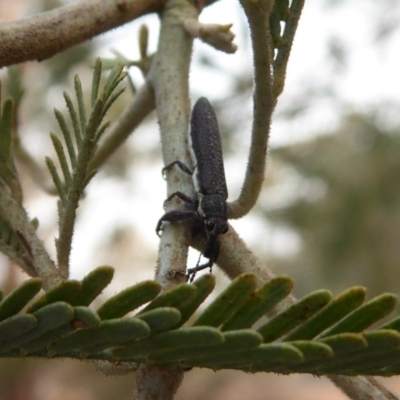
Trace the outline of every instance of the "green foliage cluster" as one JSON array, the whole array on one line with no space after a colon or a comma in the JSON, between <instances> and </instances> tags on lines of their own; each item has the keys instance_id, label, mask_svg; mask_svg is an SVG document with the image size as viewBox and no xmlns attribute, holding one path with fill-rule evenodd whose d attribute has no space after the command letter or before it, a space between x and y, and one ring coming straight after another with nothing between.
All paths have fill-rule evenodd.
<instances>
[{"instance_id":1,"label":"green foliage cluster","mask_svg":"<svg viewBox=\"0 0 400 400\"><path fill-rule=\"evenodd\" d=\"M55 110L55 115L61 130L65 145L54 133L50 134L60 166L58 170L52 159L47 157L46 162L59 198L58 204L59 224L59 236L56 242L57 258L57 268L53 263L35 232L37 221L30 221L22 204L23 195L15 164L13 148L15 134L13 130L14 109L12 99L5 99L0 119L0 250L31 276L52 276L55 282L68 277L69 260L77 207L87 185L95 174L96 171L90 169L89 164L95 154L98 143L110 122L103 122L106 112L125 89L118 86L126 75L123 64L117 64L111 71L100 91L102 67L101 59L95 62L91 91L90 112L86 109L82 87L79 77L75 76L75 88L76 106L68 94L63 93L70 120L70 125L60 111Z\"/></svg>"},{"instance_id":2,"label":"green foliage cluster","mask_svg":"<svg viewBox=\"0 0 400 400\"><path fill-rule=\"evenodd\" d=\"M202 312L194 313L214 289L215 279L213 275L204 275L192 284L184 284L161 294L161 286L153 281L145 281L126 289L112 297L95 311L88 307L111 281L113 273L112 267L99 267L81 281L66 281L38 298L33 299L41 289L40 279L31 279L22 284L0 302L0 357L70 358L104 360L119 362L178 365L185 368L198 367L217 369L231 368L252 372L266 371L283 373L308 372L317 375L340 373L350 375L364 374L389 376L398 373L400 362L400 318L395 319L374 330L363 331L394 310L397 303L396 296L384 294L365 303L365 290L360 287L350 288L335 298L326 290L316 291L299 300L286 310L265 322L261 317L291 293L293 283L289 277L278 277L257 289L256 277L250 274L243 274L236 279L210 304ZM134 317L125 315L136 310Z\"/></svg>"}]
</instances>

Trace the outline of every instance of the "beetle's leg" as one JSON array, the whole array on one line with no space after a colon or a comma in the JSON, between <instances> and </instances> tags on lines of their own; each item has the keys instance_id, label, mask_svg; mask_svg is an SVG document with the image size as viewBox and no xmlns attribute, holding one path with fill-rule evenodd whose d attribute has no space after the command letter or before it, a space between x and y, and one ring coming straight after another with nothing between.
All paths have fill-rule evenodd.
<instances>
[{"instance_id":1,"label":"beetle's leg","mask_svg":"<svg viewBox=\"0 0 400 400\"><path fill-rule=\"evenodd\" d=\"M179 210L173 210L168 212L162 216L158 222L156 229L156 232L158 236L161 229L162 223L164 221L176 221L186 219L194 216L194 211L190 210L191 211ZM164 202L164 204L172 199L172 198L177 197L183 201L190 204L195 205L195 201L194 201L188 196L181 192L178 191L173 193L169 196L167 198Z\"/></svg>"},{"instance_id":2,"label":"beetle's leg","mask_svg":"<svg viewBox=\"0 0 400 400\"><path fill-rule=\"evenodd\" d=\"M169 196L167 198L164 202L164 204L172 199L172 198L177 197L183 201L190 204L195 204L195 201L187 195L182 192L178 191L173 193Z\"/></svg>"},{"instance_id":3,"label":"beetle's leg","mask_svg":"<svg viewBox=\"0 0 400 400\"><path fill-rule=\"evenodd\" d=\"M214 260L210 259L207 263L201 265L197 265L196 267L188 269L187 274L187 281L191 282L189 283L193 282L194 279L197 273L198 272L204 269L209 268L210 268L210 274L212 271L212 267L214 263Z\"/></svg>"},{"instance_id":4,"label":"beetle's leg","mask_svg":"<svg viewBox=\"0 0 400 400\"><path fill-rule=\"evenodd\" d=\"M212 271L212 266L217 260L219 254L220 248L219 236L210 236L207 241L205 248L203 252L204 257L209 258L208 262L204 264L200 265L197 264L197 266L188 270L187 275L187 279L189 282L193 282L197 272L210 267L210 274Z\"/></svg>"},{"instance_id":5,"label":"beetle's leg","mask_svg":"<svg viewBox=\"0 0 400 400\"><path fill-rule=\"evenodd\" d=\"M165 179L165 171L172 167L174 164L178 165L181 170L190 175L194 174L193 173L186 164L178 160L176 161L174 161L169 164L162 169L162 175Z\"/></svg>"},{"instance_id":6,"label":"beetle's leg","mask_svg":"<svg viewBox=\"0 0 400 400\"><path fill-rule=\"evenodd\" d=\"M186 219L193 217L194 213L194 211L173 210L173 211L168 212L162 216L159 220L157 224L156 231L157 235L160 236L159 232L160 232L162 225L164 221L170 222L174 221L178 221Z\"/></svg>"}]
</instances>

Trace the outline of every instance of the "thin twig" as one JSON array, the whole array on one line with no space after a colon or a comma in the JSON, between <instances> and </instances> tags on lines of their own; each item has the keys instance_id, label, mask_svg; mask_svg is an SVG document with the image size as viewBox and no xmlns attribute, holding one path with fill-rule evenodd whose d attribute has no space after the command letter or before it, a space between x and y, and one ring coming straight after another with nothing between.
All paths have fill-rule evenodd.
<instances>
[{"instance_id":1,"label":"thin twig","mask_svg":"<svg viewBox=\"0 0 400 400\"><path fill-rule=\"evenodd\" d=\"M37 236L24 208L12 196L8 191L1 187L0 194L0 215L7 221L14 232L17 232L20 239L23 243L32 258L35 271L39 277L43 279L43 287L47 290L61 283L62 279L54 263L45 249L41 241Z\"/></svg>"},{"instance_id":2,"label":"thin twig","mask_svg":"<svg viewBox=\"0 0 400 400\"><path fill-rule=\"evenodd\" d=\"M272 92L273 83L272 78L272 43L269 31L269 23L270 5L265 2L255 2L248 0L242 0L242 5L248 18L251 35L254 58L254 74L255 86L253 102L254 113L253 117L252 136L248 163L244 183L238 199L228 204L228 217L231 219L239 218L248 213L257 201L262 185L264 178L268 143L271 118L275 104Z\"/></svg>"},{"instance_id":3,"label":"thin twig","mask_svg":"<svg viewBox=\"0 0 400 400\"><path fill-rule=\"evenodd\" d=\"M135 19L147 14L161 11L167 0L82 0L17 21L0 25L0 67L32 60L41 60L51 57L60 52ZM214 0L207 0L205 4L210 4Z\"/></svg>"},{"instance_id":4,"label":"thin twig","mask_svg":"<svg viewBox=\"0 0 400 400\"><path fill-rule=\"evenodd\" d=\"M147 13L154 12L162 6L165 0L84 0L63 6L22 20L0 25L0 67L31 60L42 60L50 57L77 44L81 43L100 34L124 24Z\"/></svg>"},{"instance_id":5,"label":"thin twig","mask_svg":"<svg viewBox=\"0 0 400 400\"><path fill-rule=\"evenodd\" d=\"M360 376L356 377L342 376L328 376L329 379L347 395L353 400L399 400L399 397L386 388L374 378L366 376L367 377Z\"/></svg>"},{"instance_id":6,"label":"thin twig","mask_svg":"<svg viewBox=\"0 0 400 400\"><path fill-rule=\"evenodd\" d=\"M281 43L279 47L275 62L274 63L274 78L273 93L275 100L283 92L287 66L290 54L301 13L304 6L305 0L293 0L290 9L287 21L286 21Z\"/></svg>"}]
</instances>

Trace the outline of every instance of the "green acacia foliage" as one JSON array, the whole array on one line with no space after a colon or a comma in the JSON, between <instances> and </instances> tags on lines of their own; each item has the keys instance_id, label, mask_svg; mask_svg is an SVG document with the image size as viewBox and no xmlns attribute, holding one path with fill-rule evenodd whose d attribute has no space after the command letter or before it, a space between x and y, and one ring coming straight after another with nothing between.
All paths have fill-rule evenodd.
<instances>
[{"instance_id":1,"label":"green acacia foliage","mask_svg":"<svg viewBox=\"0 0 400 400\"><path fill-rule=\"evenodd\" d=\"M252 372L308 372L316 375L333 374L357 375L361 374L389 376L398 372L400 338L398 317L378 329L363 331L393 311L397 304L397 298L390 294L384 294L364 303L365 289L358 287L349 289L335 298L326 290L316 291L299 300L286 310L265 322L262 316L290 294L293 284L291 279L282 275L257 288L255 275L244 274L235 279L212 303L201 312L197 309L214 288L215 280L214 275L204 275L191 284L181 285L160 295L161 287L155 281L145 281L126 289L112 297L96 310L87 307L111 281L114 269L100 266L81 281L66 281L40 297L32 300L40 289L40 280L32 279L22 284L0 302L1 319L0 326L0 357L25 358L72 358L116 361L121 362L178 365L185 368L203 367L215 370L229 368ZM18 313L27 303L27 312ZM183 325L189 318L195 322Z\"/></svg>"}]
</instances>

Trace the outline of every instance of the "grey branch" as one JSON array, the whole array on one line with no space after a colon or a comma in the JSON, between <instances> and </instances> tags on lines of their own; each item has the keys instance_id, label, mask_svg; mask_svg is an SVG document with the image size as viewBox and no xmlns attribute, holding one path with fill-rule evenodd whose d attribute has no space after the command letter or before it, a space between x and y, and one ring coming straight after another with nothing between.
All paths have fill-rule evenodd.
<instances>
[{"instance_id":1,"label":"grey branch","mask_svg":"<svg viewBox=\"0 0 400 400\"><path fill-rule=\"evenodd\" d=\"M17 21L0 25L0 67L33 60L41 61L69 48L147 14L161 11L167 0L82 0L70 4ZM205 5L211 4L215 0L206 0Z\"/></svg>"},{"instance_id":2,"label":"grey branch","mask_svg":"<svg viewBox=\"0 0 400 400\"><path fill-rule=\"evenodd\" d=\"M262 185L264 179L269 135L271 119L275 103L272 92L273 83L272 70L272 44L269 32L269 27L268 18L270 5L265 2L260 10L258 2L254 2L247 0L243 0L242 4L249 22L254 58L254 73L255 87L253 99L253 105L254 113L253 118L252 135L249 158L244 182L238 199L228 205L228 215L230 219L240 218L248 213L257 201Z\"/></svg>"}]
</instances>

